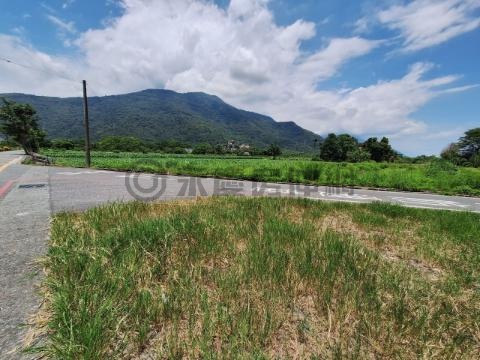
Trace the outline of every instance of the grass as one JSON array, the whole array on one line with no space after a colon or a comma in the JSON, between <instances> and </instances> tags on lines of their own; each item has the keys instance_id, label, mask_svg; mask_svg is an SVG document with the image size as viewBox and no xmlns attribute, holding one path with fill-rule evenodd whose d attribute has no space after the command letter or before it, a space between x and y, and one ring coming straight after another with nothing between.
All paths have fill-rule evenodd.
<instances>
[{"instance_id":1,"label":"grass","mask_svg":"<svg viewBox=\"0 0 480 360\"><path fill-rule=\"evenodd\" d=\"M389 189L408 191L426 191L450 195L454 194L476 196L480 196L480 169L468 168L458 168L438 163L415 165L411 164L385 163L376 163L370 162L357 164L318 162L298 158L274 160L267 158L186 156L155 154L93 152L92 167L116 170L150 172L164 174L221 177L256 181L289 182L324 185L352 186ZM84 154L79 151L69 151L47 150L44 154L54 158L56 164L63 166L80 167L84 166Z\"/></svg>"},{"instance_id":2,"label":"grass","mask_svg":"<svg viewBox=\"0 0 480 360\"><path fill-rule=\"evenodd\" d=\"M44 330L48 336L41 350L42 355L56 359L155 358L253 358L257 359L278 358L477 358L480 348L480 216L476 214L412 209L378 203L363 205L271 198L241 198L221 197L188 202L115 204L81 213L65 213L56 216L53 222L50 248L44 261L46 272Z\"/></svg>"}]
</instances>

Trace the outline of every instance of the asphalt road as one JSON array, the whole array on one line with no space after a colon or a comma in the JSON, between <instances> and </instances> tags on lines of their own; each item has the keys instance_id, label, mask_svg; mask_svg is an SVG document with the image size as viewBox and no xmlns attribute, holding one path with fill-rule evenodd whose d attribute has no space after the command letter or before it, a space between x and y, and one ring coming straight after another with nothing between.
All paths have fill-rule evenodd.
<instances>
[{"instance_id":1,"label":"asphalt road","mask_svg":"<svg viewBox=\"0 0 480 360\"><path fill-rule=\"evenodd\" d=\"M164 200L202 196L221 195L266 196L302 197L316 200L339 201L344 201L356 203L366 203L376 201L387 202L412 207L447 210L480 212L480 199L455 196L447 196L418 193L397 192L359 189L309 186L289 184L257 183L246 181L223 180L208 178L181 177L175 176L160 176L145 174L131 174L107 171L51 167L49 171L51 202L53 212L68 210L83 210L109 201L138 200ZM134 184L137 179L139 184Z\"/></svg>"},{"instance_id":2,"label":"asphalt road","mask_svg":"<svg viewBox=\"0 0 480 360\"><path fill-rule=\"evenodd\" d=\"M37 311L41 303L40 297L36 296L36 290L41 278L41 269L37 266L36 261L46 250L51 210L50 208L48 187L29 190L18 186L33 182L48 183L48 173L47 168L22 166L17 164L22 158L16 153L10 154L0 153L0 290L0 359L6 359L31 358L31 356L21 355L18 351L22 346L28 331L25 325Z\"/></svg>"},{"instance_id":3,"label":"asphalt road","mask_svg":"<svg viewBox=\"0 0 480 360\"><path fill-rule=\"evenodd\" d=\"M43 167L12 164L1 172L1 166L18 158L21 152L0 153L0 207L4 198L14 197L23 192L33 192L42 188L48 188L50 205L52 213L68 210L83 210L113 201L146 200L166 200L178 198L189 198L199 196L224 195L305 197L316 200L339 201L362 203L377 201L393 203L405 206L431 209L480 212L480 198L436 195L432 194L329 187L321 186L317 187L300 185L264 183L257 183L246 181L218 180L219 179L170 176L161 176L146 174L134 174L110 171L54 167ZM39 167L46 174L47 178L38 178Z\"/></svg>"},{"instance_id":4,"label":"asphalt road","mask_svg":"<svg viewBox=\"0 0 480 360\"><path fill-rule=\"evenodd\" d=\"M444 210L480 212L480 198L435 195L429 194L310 186L283 184L255 183L253 182L169 176L162 176L82 169L20 165L22 152L0 153L0 245L2 250L0 254L0 347L0 359L24 358L15 349L19 347L27 329L22 326L39 306L39 298L35 296L35 287L40 278L34 261L45 252L51 215L63 211L76 211L83 210L113 201L146 200L164 200L215 195L274 196L303 197L321 201L343 201L357 203L365 203L377 201L399 204L405 206Z\"/></svg>"}]
</instances>

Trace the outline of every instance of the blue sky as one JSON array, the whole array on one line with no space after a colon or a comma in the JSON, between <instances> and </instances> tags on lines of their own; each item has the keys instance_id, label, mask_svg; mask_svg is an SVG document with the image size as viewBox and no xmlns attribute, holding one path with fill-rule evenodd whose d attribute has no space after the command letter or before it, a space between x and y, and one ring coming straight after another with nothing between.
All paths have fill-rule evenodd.
<instances>
[{"instance_id":1,"label":"blue sky","mask_svg":"<svg viewBox=\"0 0 480 360\"><path fill-rule=\"evenodd\" d=\"M92 95L118 94L149 88L167 88L178 91L203 91L217 95L235 106L269 115L280 121L291 121L320 134L348 132L362 139L371 136L389 136L397 149L408 155L437 154L466 130L480 124L480 0L387 0L381 1L319 0L216 0L82 0L3 1L0 16L0 56L18 63L24 67L0 61L0 92L19 92L56 96L80 96L78 81L86 77Z\"/></svg>"}]
</instances>

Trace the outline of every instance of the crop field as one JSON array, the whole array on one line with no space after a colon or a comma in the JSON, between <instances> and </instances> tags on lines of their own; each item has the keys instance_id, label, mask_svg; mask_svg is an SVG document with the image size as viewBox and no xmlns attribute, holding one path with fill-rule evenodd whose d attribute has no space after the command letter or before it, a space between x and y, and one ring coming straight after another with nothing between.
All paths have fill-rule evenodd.
<instances>
[{"instance_id":1,"label":"crop field","mask_svg":"<svg viewBox=\"0 0 480 360\"><path fill-rule=\"evenodd\" d=\"M95 168L129 171L149 172L163 174L222 177L258 181L305 183L321 185L353 186L389 189L407 191L426 191L450 195L454 194L476 196L480 196L480 169L456 167L448 163L439 161L428 164L377 163L369 162L356 164L321 162L298 158L282 158L275 160L265 158L177 155L160 154L93 152L92 164ZM84 167L84 154L80 151L46 150L44 154L53 158L57 166Z\"/></svg>"},{"instance_id":2,"label":"crop field","mask_svg":"<svg viewBox=\"0 0 480 360\"><path fill-rule=\"evenodd\" d=\"M361 205L288 199L222 197L179 202L114 204L82 213L58 214L53 222L50 248L44 262L46 277L43 287L46 301L39 319L46 336L39 351L45 356L58 359L153 358L313 358L477 358L480 348L480 240L480 216L476 214L412 209L378 203Z\"/></svg>"}]
</instances>

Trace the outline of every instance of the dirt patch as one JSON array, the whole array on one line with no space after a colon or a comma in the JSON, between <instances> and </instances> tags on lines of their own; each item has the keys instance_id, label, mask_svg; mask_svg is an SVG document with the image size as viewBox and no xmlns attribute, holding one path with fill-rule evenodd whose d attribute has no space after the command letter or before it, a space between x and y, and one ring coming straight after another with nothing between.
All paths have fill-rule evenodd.
<instances>
[{"instance_id":1,"label":"dirt patch","mask_svg":"<svg viewBox=\"0 0 480 360\"><path fill-rule=\"evenodd\" d=\"M303 224L304 220L305 208L301 206L291 205L281 208L284 210L278 215L281 217L285 219L291 223L299 225Z\"/></svg>"},{"instance_id":2,"label":"dirt patch","mask_svg":"<svg viewBox=\"0 0 480 360\"><path fill-rule=\"evenodd\" d=\"M353 221L350 215L342 213L336 213L325 216L317 222L317 228L323 233L329 230L353 236L368 248L379 253L381 257L388 261L401 263L420 272L426 278L431 281L438 281L443 275L444 271L440 268L410 255L414 253L414 244L416 240L415 229L411 227L397 232L392 231L367 229ZM381 237L383 240L384 245L378 245L375 239Z\"/></svg>"},{"instance_id":3,"label":"dirt patch","mask_svg":"<svg viewBox=\"0 0 480 360\"><path fill-rule=\"evenodd\" d=\"M247 241L244 239L242 239L236 242L236 248L237 252L242 253L246 251L247 249Z\"/></svg>"},{"instance_id":4,"label":"dirt patch","mask_svg":"<svg viewBox=\"0 0 480 360\"><path fill-rule=\"evenodd\" d=\"M440 280L444 273L442 269L428 264L417 259L403 259L399 257L399 256L392 252L387 250L388 251L381 252L382 257L388 261L402 263L407 265L410 267L415 269L420 272L423 276L432 281L436 281Z\"/></svg>"},{"instance_id":5,"label":"dirt patch","mask_svg":"<svg viewBox=\"0 0 480 360\"><path fill-rule=\"evenodd\" d=\"M308 294L297 298L291 311L285 314L285 318L278 329L274 332L266 348L266 353L272 358L281 358L304 359L318 356L328 348L330 339L330 331L331 327L327 318L320 315L316 308L314 298Z\"/></svg>"},{"instance_id":6,"label":"dirt patch","mask_svg":"<svg viewBox=\"0 0 480 360\"><path fill-rule=\"evenodd\" d=\"M322 234L330 230L341 233L345 234L352 235L356 238L363 241L368 240L375 235L384 235L384 231L368 231L363 228L359 225L355 223L350 215L344 214L339 212L329 215L315 221L316 227Z\"/></svg>"}]
</instances>

